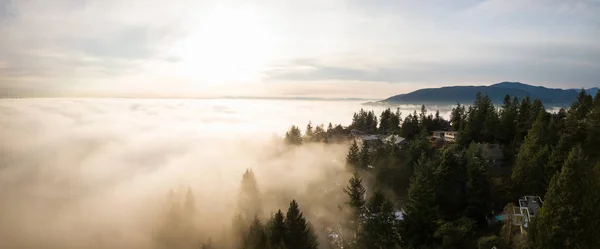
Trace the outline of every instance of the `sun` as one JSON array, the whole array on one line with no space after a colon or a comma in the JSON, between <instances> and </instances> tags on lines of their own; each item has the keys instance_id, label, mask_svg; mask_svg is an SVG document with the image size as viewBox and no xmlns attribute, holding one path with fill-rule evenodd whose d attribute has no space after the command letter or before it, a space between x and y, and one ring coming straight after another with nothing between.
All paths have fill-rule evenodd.
<instances>
[{"instance_id":1,"label":"sun","mask_svg":"<svg viewBox=\"0 0 600 249\"><path fill-rule=\"evenodd\" d=\"M250 82L259 79L263 70L271 56L272 36L268 24L265 20L264 13L260 13L256 8L248 7L234 7L228 6L213 9L199 20L197 25L187 38L175 47L175 53L181 60L180 73L187 77L195 79L204 84L217 84Z\"/></svg>"}]
</instances>

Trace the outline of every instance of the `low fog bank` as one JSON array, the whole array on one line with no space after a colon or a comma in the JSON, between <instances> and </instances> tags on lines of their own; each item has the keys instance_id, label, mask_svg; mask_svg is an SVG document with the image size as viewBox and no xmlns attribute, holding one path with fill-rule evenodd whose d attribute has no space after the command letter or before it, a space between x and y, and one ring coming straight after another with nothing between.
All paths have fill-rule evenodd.
<instances>
[{"instance_id":1,"label":"low fog bank","mask_svg":"<svg viewBox=\"0 0 600 249\"><path fill-rule=\"evenodd\" d=\"M182 199L188 188L192 190L198 214L196 223L203 236L219 239L220 233L228 228L238 208L237 197L242 176L249 167L255 173L261 192L274 194L286 200L297 199L309 219L330 219L336 215L330 198L343 198L342 189L349 177L343 165L348 147L344 144L313 144L295 148L286 148L281 141L282 135L293 123L303 128L310 119L315 124L332 122L349 125L353 113L362 107L359 102L272 101L264 100L143 100L111 99L14 99L0 101L0 248L152 248L155 244L155 236L170 191ZM287 207L281 201L265 200L263 209L267 214ZM333 190L335 196L314 195ZM320 197L329 199L327 205Z\"/></svg>"}]
</instances>

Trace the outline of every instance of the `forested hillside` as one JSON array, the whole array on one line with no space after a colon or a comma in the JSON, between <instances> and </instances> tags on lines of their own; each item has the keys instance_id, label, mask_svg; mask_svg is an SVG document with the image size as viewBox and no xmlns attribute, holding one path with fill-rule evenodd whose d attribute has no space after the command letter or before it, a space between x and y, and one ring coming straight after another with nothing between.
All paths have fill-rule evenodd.
<instances>
[{"instance_id":1,"label":"forested hillside","mask_svg":"<svg viewBox=\"0 0 600 249\"><path fill-rule=\"evenodd\" d=\"M344 248L493 248L600 248L599 232L600 218L600 143L600 93L593 97L581 91L569 109L548 113L540 100L505 96L502 107L496 109L487 95L478 94L473 105L457 105L453 110L449 121L428 113L424 105L420 113L415 112L406 116L388 109L377 118L373 112L361 110L354 116L352 124L348 128L375 134L398 134L408 139L409 144L401 149L391 145L383 145L374 150L363 143L361 147L352 138L347 160L348 169L357 172L347 186L348 199L347 206L355 212L349 219L352 228L344 243ZM497 221L493 218L501 213L511 217L512 208L522 196L541 196L544 202L531 224L521 232L512 220ZM499 169L493 168L477 144L494 144L502 148L507 165ZM458 132L458 139L452 143L438 143L429 139L432 131L446 128L450 122L450 129ZM286 137L287 141L301 140L291 131ZM394 210L403 210L403 219L394 219ZM311 136L303 138L309 142Z\"/></svg>"},{"instance_id":2,"label":"forested hillside","mask_svg":"<svg viewBox=\"0 0 600 249\"><path fill-rule=\"evenodd\" d=\"M426 107L405 116L398 110L386 109L378 116L372 111L361 110L354 115L350 126L308 124L303 132L298 126L292 126L283 140L289 150L315 144L349 144L345 165L351 176L343 186L326 189L315 189L302 200L285 200L288 210L265 210L264 199L287 195L269 195L260 190L261 183L250 169L243 175L238 206L240 211L232 222L232 226L224 236L228 239L215 243L210 239L198 242L191 233L185 217L193 217L193 194L189 191L183 203L171 200L171 209L166 215L166 230L159 230L159 243L167 248L248 248L306 249L319 248L345 248L368 249L397 248L516 248L600 248L600 179L600 93L593 97L582 91L570 108L549 113L539 100L506 96L501 107L497 109L486 95L477 94L475 102L470 105L457 105L452 111L450 120L429 112ZM525 196L541 197L541 208L524 221L516 210ZM440 130L457 132L456 140L443 141L431 135ZM374 137L387 137L391 135L401 136L406 143L383 142L371 143ZM303 203L324 203L317 211L314 207L304 214ZM499 154L492 154L490 148L498 148ZM317 216L325 212L329 216Z\"/></svg>"}]
</instances>

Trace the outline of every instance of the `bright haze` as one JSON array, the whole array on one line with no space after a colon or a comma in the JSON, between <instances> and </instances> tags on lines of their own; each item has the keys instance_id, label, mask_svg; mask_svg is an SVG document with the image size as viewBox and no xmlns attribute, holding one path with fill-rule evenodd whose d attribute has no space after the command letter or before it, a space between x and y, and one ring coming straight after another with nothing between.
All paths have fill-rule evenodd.
<instances>
[{"instance_id":1,"label":"bright haze","mask_svg":"<svg viewBox=\"0 0 600 249\"><path fill-rule=\"evenodd\" d=\"M305 96L382 98L420 88L447 85L484 85L505 81L517 81L549 87L576 88L597 86L600 75L600 2L596 0L536 0L378 1L309 0L305 1L270 0L246 1L227 0L221 1L196 0L148 1L129 0L117 1L88 0L0 0L0 88L3 96L86 96L169 97L270 96Z\"/></svg>"},{"instance_id":2,"label":"bright haze","mask_svg":"<svg viewBox=\"0 0 600 249\"><path fill-rule=\"evenodd\" d=\"M287 149L282 142L283 134L293 123L303 127L311 120L314 126L323 123L327 127L328 122L349 124L353 113L361 107L361 101L331 101L187 99L59 98L22 98L18 99L0 99L0 248L48 248L52 249L89 248L156 248L156 231L161 228L161 222L170 190L183 196L190 187L194 194L199 217L196 224L200 230L197 239L205 241L210 235L216 243L227 239L221 234L231 223L238 210L237 200L242 176L247 169L253 169L262 193L286 193L282 200L296 199L316 227L319 219L329 220L336 215L337 205L344 203L344 199L321 201L318 196L325 189L333 189L333 193L343 198L342 188L346 183L349 175L344 165L348 144L316 144ZM287 207L281 204L263 201L265 215ZM419 106L402 106L406 114ZM442 108L442 114L448 116L448 110ZM375 107L378 113L384 107Z\"/></svg>"},{"instance_id":3,"label":"bright haze","mask_svg":"<svg viewBox=\"0 0 600 249\"><path fill-rule=\"evenodd\" d=\"M222 236L238 210L236 200L243 173L251 167L262 192L283 192L286 201L296 198L312 223L336 218L336 206L344 202L342 189L349 177L344 165L348 144L313 144L287 149L281 138L293 123L303 130L307 123L348 125L363 101L314 101L284 100L290 97L380 99L421 88L448 85L483 85L509 80L550 87L575 88L597 86L600 75L600 2L591 0L386 1L261 0L257 1L149 0L0 0L0 98L0 117L0 248L38 249L154 248L156 233L169 191L183 197L189 187L193 192L199 217L196 221L199 239L228 240ZM321 201L318 194L324 189L334 189L341 199ZM267 202L263 204L267 215L287 205ZM449 107L427 106L431 113L437 109L447 118ZM400 106L404 116L421 106ZM374 112L381 113L383 107L377 105Z\"/></svg>"}]
</instances>

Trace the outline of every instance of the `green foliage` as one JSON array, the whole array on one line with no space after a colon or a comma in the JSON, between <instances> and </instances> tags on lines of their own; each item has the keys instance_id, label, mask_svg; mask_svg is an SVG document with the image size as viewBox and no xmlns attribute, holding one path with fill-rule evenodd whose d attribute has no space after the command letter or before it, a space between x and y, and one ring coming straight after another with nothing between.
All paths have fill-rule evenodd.
<instances>
[{"instance_id":1,"label":"green foliage","mask_svg":"<svg viewBox=\"0 0 600 249\"><path fill-rule=\"evenodd\" d=\"M344 192L348 195L348 205L352 211L350 216L348 220L348 227L352 233L351 237L356 239L359 229L363 213L364 213L366 201L364 200L366 191L363 185L362 180L359 175L355 172L349 181L348 185L344 188Z\"/></svg>"},{"instance_id":2,"label":"green foliage","mask_svg":"<svg viewBox=\"0 0 600 249\"><path fill-rule=\"evenodd\" d=\"M296 126L292 125L290 129L285 135L285 141L287 144L294 145L301 145L303 140L302 141L302 137L300 129Z\"/></svg>"},{"instance_id":3,"label":"green foliage","mask_svg":"<svg viewBox=\"0 0 600 249\"><path fill-rule=\"evenodd\" d=\"M544 142L543 138L546 113L542 110L539 114L533 126L526 137L524 142L518 154L515 167L512 174L512 179L515 185L518 196L527 195L538 195L543 196L546 188L544 181L545 177L544 170L550 156L549 147Z\"/></svg>"},{"instance_id":4,"label":"green foliage","mask_svg":"<svg viewBox=\"0 0 600 249\"><path fill-rule=\"evenodd\" d=\"M531 232L532 238L537 248L597 248L600 244L597 238L598 234L597 229L591 228L599 222L588 218L593 217L597 217L598 206L588 202L595 200L590 196L597 196L597 189L592 189L592 187L598 187L597 179L593 179L593 172L585 160L580 147L575 147L570 153L559 174L555 175L551 181L545 201L536 218Z\"/></svg>"},{"instance_id":5,"label":"green foliage","mask_svg":"<svg viewBox=\"0 0 600 249\"><path fill-rule=\"evenodd\" d=\"M373 111L366 111L362 109L359 112L354 114L353 117L352 122L350 126L351 129L355 129L368 133L376 133L378 129L378 122L377 117Z\"/></svg>"},{"instance_id":6,"label":"green foliage","mask_svg":"<svg viewBox=\"0 0 600 249\"><path fill-rule=\"evenodd\" d=\"M310 120L306 127L305 134L305 140L308 141L312 141L313 139L314 134L312 122Z\"/></svg>"},{"instance_id":7,"label":"green foliage","mask_svg":"<svg viewBox=\"0 0 600 249\"><path fill-rule=\"evenodd\" d=\"M481 154L481 151L472 143L465 155L467 180L466 181L465 191L466 199L466 207L464 211L464 215L476 221L479 226L484 226L486 221L486 217L490 212L490 197L489 184L487 174L487 163Z\"/></svg>"},{"instance_id":8,"label":"green foliage","mask_svg":"<svg viewBox=\"0 0 600 249\"><path fill-rule=\"evenodd\" d=\"M516 206L512 203L508 203L504 208L502 213L506 215L506 218L502 225L500 232L500 241L503 246L507 248L512 245L514 236L517 232L520 229L514 224L515 220L514 211L513 211Z\"/></svg>"},{"instance_id":9,"label":"green foliage","mask_svg":"<svg viewBox=\"0 0 600 249\"><path fill-rule=\"evenodd\" d=\"M317 237L316 236L307 222L299 208L298 203L293 199L290 203L285 219L286 233L284 237L286 248L291 249L316 249L318 245Z\"/></svg>"},{"instance_id":10,"label":"green foliage","mask_svg":"<svg viewBox=\"0 0 600 249\"><path fill-rule=\"evenodd\" d=\"M434 237L434 233L437 228L437 222L439 218L439 210L436 201L436 186L434 170L426 159L422 157L415 167L415 171L413 177L408 193L408 200L405 206L405 213L401 224L402 244L409 248L413 248L432 245L436 243L436 239Z\"/></svg>"},{"instance_id":11,"label":"green foliage","mask_svg":"<svg viewBox=\"0 0 600 249\"><path fill-rule=\"evenodd\" d=\"M370 164L371 166L371 154L369 146L366 142L363 142L359 154L359 160L358 164L359 168L366 169L367 169Z\"/></svg>"},{"instance_id":12,"label":"green foliage","mask_svg":"<svg viewBox=\"0 0 600 249\"><path fill-rule=\"evenodd\" d=\"M440 117L438 112L430 114L425 106L402 119L398 108L394 114L390 108L383 110L378 120L373 111L361 110L354 115L350 129L357 129L366 133L399 134L407 139L408 145L401 148L391 145L371 146L352 142L346 158L347 164L364 173L369 187L378 190L392 190L404 211L404 220L396 222L392 204L378 191L365 203L365 190L362 179L355 174L344 189L348 197L347 221L337 222L345 227L344 234L351 229L351 239L342 241L344 248L397 248L399 242L406 248L490 248L495 245L501 248L599 248L600 224L600 173L600 93L593 98L582 91L570 109L548 114L540 100L527 97L520 99L506 95L501 109L495 108L488 96L478 93L474 104L467 107L459 104L452 110L449 122ZM281 212L277 223L273 216L264 229L268 239L267 248L293 248L300 243L293 234L312 233L310 226L292 225L294 214L303 216L291 203L286 219ZM513 225L512 202L524 195L542 195L545 200L541 210L528 229L529 235L520 233L519 226ZM330 124L325 132L321 125L314 128L310 122L304 140L294 125L286 135L286 143L299 145L303 142L347 141L348 129ZM490 156L483 153L475 143L499 143L511 168L490 168ZM502 208L509 217L503 223L498 236L487 236L476 240L475 234L487 233L487 219ZM458 131L457 145L439 144L429 142L429 131L448 128ZM270 240L273 234L284 234L283 239ZM314 245L307 242L302 249ZM276 230L271 224L280 224Z\"/></svg>"},{"instance_id":13,"label":"green foliage","mask_svg":"<svg viewBox=\"0 0 600 249\"><path fill-rule=\"evenodd\" d=\"M440 221L438 223L439 226L434 235L437 238L442 241L442 248L463 248L467 247L470 243L469 239L474 235L477 227L475 221L468 218L464 217L452 222L448 222Z\"/></svg>"},{"instance_id":14,"label":"green foliage","mask_svg":"<svg viewBox=\"0 0 600 249\"><path fill-rule=\"evenodd\" d=\"M369 249L394 248L399 244L399 236L397 222L392 204L388 201L382 192L375 192L365 207L365 212L364 223L359 230L358 241L359 248Z\"/></svg>"},{"instance_id":15,"label":"green foliage","mask_svg":"<svg viewBox=\"0 0 600 249\"><path fill-rule=\"evenodd\" d=\"M260 249L267 248L268 240L265 228L259 219L255 217L250 226L246 235L244 239L243 249Z\"/></svg>"},{"instance_id":16,"label":"green foliage","mask_svg":"<svg viewBox=\"0 0 600 249\"><path fill-rule=\"evenodd\" d=\"M276 246L281 245L285 245L284 243L286 232L285 219L284 215L281 210L278 210L271 218L268 223L267 226L268 241L270 245Z\"/></svg>"},{"instance_id":17,"label":"green foliage","mask_svg":"<svg viewBox=\"0 0 600 249\"><path fill-rule=\"evenodd\" d=\"M360 150L355 140L353 140L352 144L349 149L349 151L346 157L346 163L351 166L356 167L358 167L360 164Z\"/></svg>"},{"instance_id":18,"label":"green foliage","mask_svg":"<svg viewBox=\"0 0 600 249\"><path fill-rule=\"evenodd\" d=\"M462 161L462 153L460 153L458 146L453 146L443 151L440 163L435 170L435 175L437 190L437 195L436 199L443 218L447 220L453 220L459 218L462 212L465 208L465 183L467 179L466 169L464 164Z\"/></svg>"},{"instance_id":19,"label":"green foliage","mask_svg":"<svg viewBox=\"0 0 600 249\"><path fill-rule=\"evenodd\" d=\"M402 136L410 140L411 140L416 137L419 133L421 129L421 127L417 113L416 114L416 110L413 114L409 114L404 120L402 124L401 131L401 136Z\"/></svg>"},{"instance_id":20,"label":"green foliage","mask_svg":"<svg viewBox=\"0 0 600 249\"><path fill-rule=\"evenodd\" d=\"M499 118L496 110L488 96L477 93L476 99L473 105L468 110L465 124L461 126L459 139L459 143L466 146L471 142L486 142L490 143L495 142L499 123Z\"/></svg>"},{"instance_id":21,"label":"green foliage","mask_svg":"<svg viewBox=\"0 0 600 249\"><path fill-rule=\"evenodd\" d=\"M502 144L506 145L510 144L513 140L516 134L517 127L516 126L516 120L518 113L518 100L516 97L511 100L510 96L506 94L500 113L499 118L499 122L497 140Z\"/></svg>"},{"instance_id":22,"label":"green foliage","mask_svg":"<svg viewBox=\"0 0 600 249\"><path fill-rule=\"evenodd\" d=\"M457 131L461 131L463 127L465 120L466 110L464 106L459 103L458 102L456 107L452 109L451 113L450 122L452 126L452 130Z\"/></svg>"},{"instance_id":23,"label":"green foliage","mask_svg":"<svg viewBox=\"0 0 600 249\"><path fill-rule=\"evenodd\" d=\"M480 249L491 249L496 246L496 247L499 246L500 241L499 237L498 237L494 235L490 236L487 236L479 238L477 242L477 248Z\"/></svg>"},{"instance_id":24,"label":"green foliage","mask_svg":"<svg viewBox=\"0 0 600 249\"><path fill-rule=\"evenodd\" d=\"M515 139L518 142L523 141L526 135L532 124L531 121L530 115L531 105L530 98L527 96L521 100L521 102L519 106L517 118L517 129Z\"/></svg>"},{"instance_id":25,"label":"green foliage","mask_svg":"<svg viewBox=\"0 0 600 249\"><path fill-rule=\"evenodd\" d=\"M586 134L583 148L593 161L594 160L600 158L600 92L595 97L592 106L586 116L585 122L585 126Z\"/></svg>"}]
</instances>

